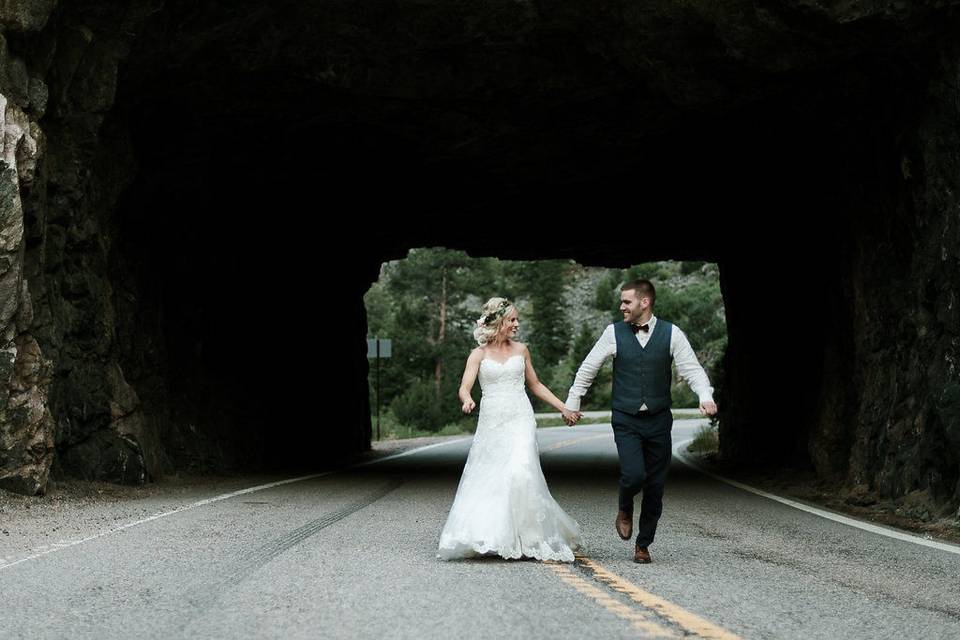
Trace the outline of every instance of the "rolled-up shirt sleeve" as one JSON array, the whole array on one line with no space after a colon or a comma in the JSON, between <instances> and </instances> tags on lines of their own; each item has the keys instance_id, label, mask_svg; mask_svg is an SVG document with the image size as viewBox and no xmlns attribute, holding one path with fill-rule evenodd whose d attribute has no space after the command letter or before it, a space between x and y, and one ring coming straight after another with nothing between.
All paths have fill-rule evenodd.
<instances>
[{"instance_id":1,"label":"rolled-up shirt sleeve","mask_svg":"<svg viewBox=\"0 0 960 640\"><path fill-rule=\"evenodd\" d=\"M614 328L611 323L606 328L577 371L574 382L569 392L565 406L572 411L579 411L582 397L586 394L606 360L616 355L616 339L614 333Z\"/></svg>"},{"instance_id":2,"label":"rolled-up shirt sleeve","mask_svg":"<svg viewBox=\"0 0 960 640\"><path fill-rule=\"evenodd\" d=\"M674 325L671 342L671 349L678 374L698 397L701 403L706 402L713 402L713 388L705 371L699 362L686 336L679 328Z\"/></svg>"}]
</instances>

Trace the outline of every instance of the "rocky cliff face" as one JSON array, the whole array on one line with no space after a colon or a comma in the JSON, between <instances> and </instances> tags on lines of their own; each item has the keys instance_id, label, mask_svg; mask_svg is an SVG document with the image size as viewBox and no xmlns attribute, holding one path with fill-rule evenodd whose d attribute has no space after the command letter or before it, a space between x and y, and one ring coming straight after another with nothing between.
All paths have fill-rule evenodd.
<instances>
[{"instance_id":1,"label":"rocky cliff face","mask_svg":"<svg viewBox=\"0 0 960 640\"><path fill-rule=\"evenodd\" d=\"M900 123L899 166L887 166L879 181L864 185L867 193L851 201L852 229L848 298L853 357L845 387L855 391L848 399L850 454L847 481L863 485L883 496L901 496L912 492L926 494L928 504L918 511L956 511L960 498L960 308L957 297L960 284L960 136L957 125L960 120L960 49L951 43L940 50L924 97L917 95L919 119L916 123Z\"/></svg>"},{"instance_id":2,"label":"rocky cliff face","mask_svg":"<svg viewBox=\"0 0 960 640\"><path fill-rule=\"evenodd\" d=\"M28 493L42 492L51 471L134 483L185 466L216 468L337 459L370 439L362 295L384 260L403 256L407 247L440 244L507 258L572 257L586 264L619 265L666 258L718 261L731 337L721 397L723 456L732 461L807 464L866 495L923 495L935 512L960 505L958 338L958 64L956 3L848 2L552 3L228 2L11 0L0 5L3 155L0 224L0 487Z\"/></svg>"},{"instance_id":3,"label":"rocky cliff face","mask_svg":"<svg viewBox=\"0 0 960 640\"><path fill-rule=\"evenodd\" d=\"M111 244L109 221L120 193L133 175L129 150L111 127L108 114L114 101L118 65L133 34L128 31L142 19L134 3L113 15L94 5L57 6L56 1L5 2L0 17L3 30L0 85L4 152L3 192L4 276L0 290L6 359L0 438L0 487L26 493L42 493L54 461L83 476L142 483L146 476L147 458L159 454L156 445L145 454L140 442L158 444L145 429L136 391L125 380L114 335L119 325L108 261Z\"/></svg>"}]
</instances>

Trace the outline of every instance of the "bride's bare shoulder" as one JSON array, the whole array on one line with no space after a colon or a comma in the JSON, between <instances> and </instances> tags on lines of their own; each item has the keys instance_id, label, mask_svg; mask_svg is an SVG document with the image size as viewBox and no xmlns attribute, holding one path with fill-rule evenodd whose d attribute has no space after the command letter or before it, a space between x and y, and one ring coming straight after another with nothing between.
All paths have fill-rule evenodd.
<instances>
[{"instance_id":1,"label":"bride's bare shoulder","mask_svg":"<svg viewBox=\"0 0 960 640\"><path fill-rule=\"evenodd\" d=\"M468 357L468 361L475 361L479 360L483 358L485 353L483 347L478 346L472 350Z\"/></svg>"}]
</instances>

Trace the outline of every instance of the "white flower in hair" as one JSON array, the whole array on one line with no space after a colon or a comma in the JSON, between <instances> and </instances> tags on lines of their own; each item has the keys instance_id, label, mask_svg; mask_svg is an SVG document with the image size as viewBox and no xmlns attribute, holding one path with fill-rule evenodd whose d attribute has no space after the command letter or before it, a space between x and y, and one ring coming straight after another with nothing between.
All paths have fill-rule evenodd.
<instances>
[{"instance_id":1,"label":"white flower in hair","mask_svg":"<svg viewBox=\"0 0 960 640\"><path fill-rule=\"evenodd\" d=\"M478 322L481 326L489 324L498 318L504 315L505 312L512 304L506 299L502 301L497 309L489 314L481 318Z\"/></svg>"}]
</instances>

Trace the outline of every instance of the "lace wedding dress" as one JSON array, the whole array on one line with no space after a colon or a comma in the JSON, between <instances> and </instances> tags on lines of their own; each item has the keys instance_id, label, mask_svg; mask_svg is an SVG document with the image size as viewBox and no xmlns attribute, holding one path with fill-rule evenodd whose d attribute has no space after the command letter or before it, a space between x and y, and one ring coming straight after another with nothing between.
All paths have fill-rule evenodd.
<instances>
[{"instance_id":1,"label":"lace wedding dress","mask_svg":"<svg viewBox=\"0 0 960 640\"><path fill-rule=\"evenodd\" d=\"M477 428L450 512L441 533L437 557L446 560L496 554L511 559L530 557L542 560L574 561L573 551L582 547L580 524L562 510L549 492L540 464L534 413L524 386L525 361L522 355L514 355L503 363L487 358L481 361L478 376L482 391Z\"/></svg>"}]
</instances>

